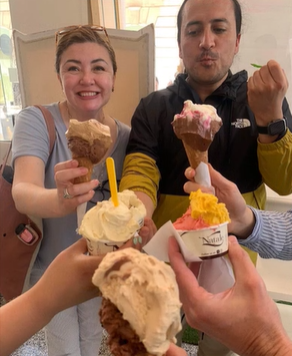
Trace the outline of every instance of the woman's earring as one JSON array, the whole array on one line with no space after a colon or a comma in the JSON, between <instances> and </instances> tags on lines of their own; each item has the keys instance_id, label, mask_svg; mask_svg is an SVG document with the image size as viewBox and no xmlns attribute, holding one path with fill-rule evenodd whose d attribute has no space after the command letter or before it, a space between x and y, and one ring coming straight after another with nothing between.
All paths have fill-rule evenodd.
<instances>
[{"instance_id":1,"label":"woman's earring","mask_svg":"<svg viewBox=\"0 0 292 356\"><path fill-rule=\"evenodd\" d=\"M112 92L114 92L114 87L112 87Z\"/></svg>"}]
</instances>

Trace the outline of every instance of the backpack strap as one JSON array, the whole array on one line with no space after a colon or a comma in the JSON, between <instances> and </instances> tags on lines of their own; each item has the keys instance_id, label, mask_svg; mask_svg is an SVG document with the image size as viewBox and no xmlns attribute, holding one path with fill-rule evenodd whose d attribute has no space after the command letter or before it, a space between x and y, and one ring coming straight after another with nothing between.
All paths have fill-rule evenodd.
<instances>
[{"instance_id":1,"label":"backpack strap","mask_svg":"<svg viewBox=\"0 0 292 356\"><path fill-rule=\"evenodd\" d=\"M5 156L4 157L3 161L1 165L1 175L2 173L2 172L7 164L8 159L12 148L12 140L9 145L8 149Z\"/></svg>"},{"instance_id":2,"label":"backpack strap","mask_svg":"<svg viewBox=\"0 0 292 356\"><path fill-rule=\"evenodd\" d=\"M40 105L35 105L42 113L46 123L49 135L50 144L49 153L50 154L52 153L53 147L55 142L56 136L55 126L53 117L49 110L44 107ZM4 157L3 162L1 166L1 172L5 167L7 163L12 147L12 141L11 141L8 149L5 156Z\"/></svg>"},{"instance_id":3,"label":"backpack strap","mask_svg":"<svg viewBox=\"0 0 292 356\"><path fill-rule=\"evenodd\" d=\"M45 120L47 127L49 135L50 142L50 146L49 153L51 154L52 152L56 137L55 125L54 120L50 111L43 106L39 105L33 105L36 107L41 111Z\"/></svg>"}]
</instances>

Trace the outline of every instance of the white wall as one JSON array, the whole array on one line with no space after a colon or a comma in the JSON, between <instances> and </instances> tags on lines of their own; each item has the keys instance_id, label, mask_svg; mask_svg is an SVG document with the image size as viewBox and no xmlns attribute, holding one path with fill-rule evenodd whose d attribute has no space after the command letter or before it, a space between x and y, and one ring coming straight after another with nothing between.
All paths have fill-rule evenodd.
<instances>
[{"instance_id":1,"label":"white wall","mask_svg":"<svg viewBox=\"0 0 292 356\"><path fill-rule=\"evenodd\" d=\"M254 63L262 65L266 63L269 59L273 59L279 62L287 75L290 85L286 96L292 109L292 0L238 0L242 4L243 16L243 23L240 50L235 58L233 66L233 71L237 71L242 69L246 69L250 75L256 70L249 63Z\"/></svg>"},{"instance_id":2,"label":"white wall","mask_svg":"<svg viewBox=\"0 0 292 356\"><path fill-rule=\"evenodd\" d=\"M10 0L10 9L12 25L13 28L27 34L42 31L58 28L75 24L77 25L82 24L88 24L88 7L87 0Z\"/></svg>"},{"instance_id":3,"label":"white wall","mask_svg":"<svg viewBox=\"0 0 292 356\"><path fill-rule=\"evenodd\" d=\"M267 197L268 197L266 205L266 210L283 211L291 210L292 208L292 194L291 194L287 196L280 196L276 193L267 187Z\"/></svg>"}]
</instances>

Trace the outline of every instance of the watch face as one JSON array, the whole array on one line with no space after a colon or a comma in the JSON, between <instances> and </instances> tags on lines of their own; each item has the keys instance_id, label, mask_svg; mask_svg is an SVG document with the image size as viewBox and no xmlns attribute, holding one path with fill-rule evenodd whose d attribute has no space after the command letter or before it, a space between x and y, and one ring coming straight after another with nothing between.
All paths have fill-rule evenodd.
<instances>
[{"instance_id":1,"label":"watch face","mask_svg":"<svg viewBox=\"0 0 292 356\"><path fill-rule=\"evenodd\" d=\"M274 135L278 135L282 133L286 130L286 124L284 119L279 119L281 120L276 120L269 124L268 127L268 134L272 136Z\"/></svg>"}]
</instances>

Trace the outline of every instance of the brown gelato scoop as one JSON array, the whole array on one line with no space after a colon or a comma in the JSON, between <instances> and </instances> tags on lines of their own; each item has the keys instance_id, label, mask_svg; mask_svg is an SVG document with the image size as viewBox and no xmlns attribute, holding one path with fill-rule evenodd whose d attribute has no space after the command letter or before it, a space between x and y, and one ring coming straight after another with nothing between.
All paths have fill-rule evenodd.
<instances>
[{"instance_id":1,"label":"brown gelato scoop","mask_svg":"<svg viewBox=\"0 0 292 356\"><path fill-rule=\"evenodd\" d=\"M77 160L80 166L88 168L88 172L87 175L79 177L74 180L74 184L90 181L93 168L94 165L101 161L110 146L112 141L109 127L100 123L96 120L92 119L82 122L72 118L69 123L69 127L66 133L69 148L72 154L72 158Z\"/></svg>"},{"instance_id":2,"label":"brown gelato scoop","mask_svg":"<svg viewBox=\"0 0 292 356\"><path fill-rule=\"evenodd\" d=\"M170 266L152 256L147 255L133 248L127 248L107 253L100 264L92 279L93 284L99 287L104 299L100 311L100 322L109 334L108 344L114 356L150 355L163 356L167 351L171 342L176 342L175 335L181 330L180 313L181 304L179 300L179 294L174 272Z\"/></svg>"},{"instance_id":3,"label":"brown gelato scoop","mask_svg":"<svg viewBox=\"0 0 292 356\"><path fill-rule=\"evenodd\" d=\"M123 317L121 313L117 308L110 300L103 298L101 308L99 312L101 324L105 329L108 333L108 345L112 354L115 356L130 356L134 355L139 356L152 356L147 351L144 345L140 340L138 336L127 321Z\"/></svg>"},{"instance_id":4,"label":"brown gelato scoop","mask_svg":"<svg viewBox=\"0 0 292 356\"><path fill-rule=\"evenodd\" d=\"M176 114L172 123L174 131L177 137L182 140L191 166L192 168L196 169L200 162L208 163L208 149L213 140L215 135L219 130L222 125L222 120L217 114L216 109L210 105L204 105L194 104L188 99L184 104L184 108L180 114Z\"/></svg>"}]
</instances>

